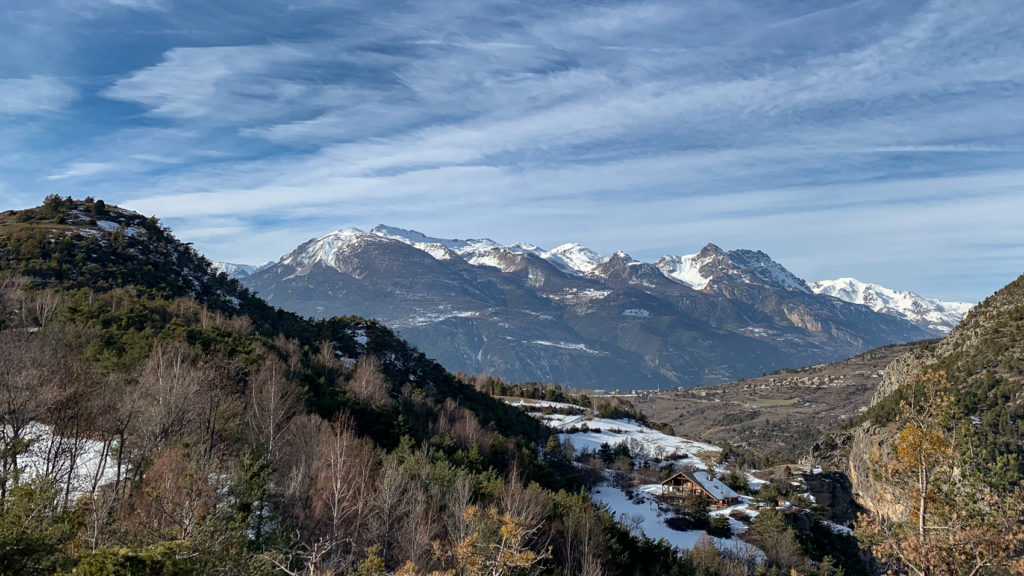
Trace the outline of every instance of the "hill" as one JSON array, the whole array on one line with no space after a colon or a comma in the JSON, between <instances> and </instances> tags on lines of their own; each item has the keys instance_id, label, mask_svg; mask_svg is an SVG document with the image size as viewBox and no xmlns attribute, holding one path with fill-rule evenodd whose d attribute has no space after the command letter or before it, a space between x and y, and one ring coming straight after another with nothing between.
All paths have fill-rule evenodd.
<instances>
[{"instance_id":1,"label":"hill","mask_svg":"<svg viewBox=\"0 0 1024 576\"><path fill-rule=\"evenodd\" d=\"M846 467L856 499L874 514L861 520L862 541L888 566L929 574L989 573L1000 574L1020 570L1024 547L1024 367L1024 275L980 303L946 339L905 353L891 363L868 411L852 426L839 460L846 454Z\"/></svg>"}]
</instances>

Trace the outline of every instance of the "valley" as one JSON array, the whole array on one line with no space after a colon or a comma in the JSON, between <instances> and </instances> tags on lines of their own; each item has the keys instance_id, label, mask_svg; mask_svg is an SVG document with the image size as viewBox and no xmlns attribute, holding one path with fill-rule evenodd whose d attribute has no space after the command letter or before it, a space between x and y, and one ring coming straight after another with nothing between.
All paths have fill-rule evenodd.
<instances>
[{"instance_id":1,"label":"valley","mask_svg":"<svg viewBox=\"0 0 1024 576\"><path fill-rule=\"evenodd\" d=\"M612 394L539 382L514 383L484 374L451 373L379 321L348 315L313 320L270 305L174 237L158 220L92 200L50 197L38 209L0 213L0 504L0 524L15 544L0 553L4 573L51 574L65 569L116 576L141 562L167 573L194 575L229 566L230 573L261 575L300 569L419 575L434 568L468 573L512 550L514 571L548 573L564 563L580 574L756 575L771 569L812 576L866 573L909 563L963 565L963 549L983 553L969 565L1009 567L1023 549L1021 341L1024 276L983 301L944 339L882 346L841 361L783 370L720 384ZM771 318L772 302L803 303L804 311L837 310L833 321L890 316L827 296L821 298L756 253L710 249L704 256L719 262L701 292L675 283L653 267L616 254L580 277L562 273L563 290L629 306L615 316L621 325L658 318L654 295L591 276L633 278L652 291L754 311ZM415 250L425 273L442 266L474 271L464 259L439 260L405 243L350 233L285 260L305 277L336 274L308 255L327 255L354 274L362 263L404 265L406 261L364 257L363 242L377 250ZM537 334L534 346L600 357L599 347ZM511 294L487 264L493 283L478 286L479 294ZM497 254L535 266L545 258L499 250ZM362 256L342 261L337 256L354 245ZM913 479L929 481L924 500ZM411 287L424 276L404 274ZM251 275L274 274L274 265Z\"/></svg>"},{"instance_id":2,"label":"valley","mask_svg":"<svg viewBox=\"0 0 1024 576\"><path fill-rule=\"evenodd\" d=\"M695 388L637 394L629 399L652 420L669 424L681 435L716 443L727 443L756 458L795 463L807 458L811 447L825 434L835 431L867 410L882 380L885 369L896 358L919 347L920 342L874 349L844 361L779 372L729 383Z\"/></svg>"}]
</instances>

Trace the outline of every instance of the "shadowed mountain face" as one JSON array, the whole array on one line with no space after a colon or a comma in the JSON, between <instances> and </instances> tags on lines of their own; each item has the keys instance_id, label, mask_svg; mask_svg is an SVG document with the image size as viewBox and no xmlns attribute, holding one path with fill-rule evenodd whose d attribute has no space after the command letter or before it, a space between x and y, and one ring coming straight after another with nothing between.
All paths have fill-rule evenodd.
<instances>
[{"instance_id":1,"label":"shadowed mountain face","mask_svg":"<svg viewBox=\"0 0 1024 576\"><path fill-rule=\"evenodd\" d=\"M938 334L907 321L812 291L808 285L761 252L742 250L726 252L711 244L694 256L668 256L653 264L637 261L620 252L607 259L579 245L565 245L549 251L525 244L502 246L490 240L445 240L382 225L368 232L348 228L307 242L272 266L257 271L241 280L273 304L307 316L322 317L351 314L379 318L451 370L498 375L516 381L554 381L570 386L604 389L650 388L724 382L778 369L841 359L880 345L921 339Z\"/></svg>"}]
</instances>

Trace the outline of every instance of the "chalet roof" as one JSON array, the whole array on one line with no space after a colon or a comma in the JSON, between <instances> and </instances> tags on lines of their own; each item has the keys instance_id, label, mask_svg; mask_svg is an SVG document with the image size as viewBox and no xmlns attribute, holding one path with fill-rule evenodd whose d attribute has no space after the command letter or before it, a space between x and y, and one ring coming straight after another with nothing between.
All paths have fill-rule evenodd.
<instances>
[{"instance_id":1,"label":"chalet roof","mask_svg":"<svg viewBox=\"0 0 1024 576\"><path fill-rule=\"evenodd\" d=\"M691 472L686 471L682 471L671 477L661 484L668 484L673 478L680 476L685 477L705 490L709 495L718 500L739 499L739 494L734 491L716 478L710 475L707 471L701 470L696 470Z\"/></svg>"}]
</instances>

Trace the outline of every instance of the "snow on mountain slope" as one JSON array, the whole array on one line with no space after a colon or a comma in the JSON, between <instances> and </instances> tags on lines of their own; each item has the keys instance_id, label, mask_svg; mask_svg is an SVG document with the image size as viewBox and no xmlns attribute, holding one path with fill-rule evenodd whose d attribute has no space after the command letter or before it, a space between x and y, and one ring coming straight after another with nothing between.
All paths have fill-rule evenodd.
<instances>
[{"instance_id":1,"label":"snow on mountain slope","mask_svg":"<svg viewBox=\"0 0 1024 576\"><path fill-rule=\"evenodd\" d=\"M369 233L377 236L401 241L427 252L439 260L445 260L450 258L449 250L470 260L474 255L481 255L493 249L503 247L491 239L445 239L430 237L413 230L407 230L382 224L373 228Z\"/></svg>"},{"instance_id":2,"label":"snow on mountain slope","mask_svg":"<svg viewBox=\"0 0 1024 576\"><path fill-rule=\"evenodd\" d=\"M739 270L744 282L750 282L758 280L766 285L781 287L788 290L802 292L810 294L811 290L803 280L797 277L780 264L772 259L765 252L759 251L741 250L730 250L726 255L733 266Z\"/></svg>"},{"instance_id":3,"label":"snow on mountain slope","mask_svg":"<svg viewBox=\"0 0 1024 576\"><path fill-rule=\"evenodd\" d=\"M358 249L364 243L385 240L375 235L368 234L357 228L344 228L308 242L292 253L282 258L280 263L302 268L318 263L322 263L329 266L335 266L338 257L346 252Z\"/></svg>"},{"instance_id":4,"label":"snow on mountain slope","mask_svg":"<svg viewBox=\"0 0 1024 576\"><path fill-rule=\"evenodd\" d=\"M244 278L256 272L274 264L273 260L259 265L240 264L216 261L211 262L214 269L218 272L222 272L233 278L239 279Z\"/></svg>"},{"instance_id":5,"label":"snow on mountain slope","mask_svg":"<svg viewBox=\"0 0 1024 576\"><path fill-rule=\"evenodd\" d=\"M701 275L700 268L711 260L698 258L699 254L690 255L675 256L669 255L661 258L654 264L660 271L667 276L688 285L695 290L703 290L711 280L710 276Z\"/></svg>"},{"instance_id":6,"label":"snow on mountain slope","mask_svg":"<svg viewBox=\"0 0 1024 576\"><path fill-rule=\"evenodd\" d=\"M116 480L117 460L111 455L116 452L101 442L95 440L66 438L54 433L53 427L32 421L23 432L23 438L28 441L27 451L19 457L19 463L27 477L60 477L59 482L67 481L70 475L70 488L73 498L86 493L96 486L103 486ZM54 454L74 455L74 459L66 461L59 459L55 465Z\"/></svg>"},{"instance_id":7,"label":"snow on mountain slope","mask_svg":"<svg viewBox=\"0 0 1024 576\"><path fill-rule=\"evenodd\" d=\"M493 252L498 248L513 254L531 254L548 261L566 273L579 275L588 272L607 258L579 244L564 244L549 251L531 244L522 242L505 246L487 238L461 240L430 237L419 232L383 225L379 225L371 230L371 234L404 242L427 252L438 259L450 259L449 250L465 258L470 264L493 266L503 268L495 259L500 257Z\"/></svg>"},{"instance_id":8,"label":"snow on mountain slope","mask_svg":"<svg viewBox=\"0 0 1024 576\"><path fill-rule=\"evenodd\" d=\"M575 243L567 243L559 246L549 251L538 254L543 258L550 261L560 268L578 274L586 274L603 262L607 261L607 258L590 249Z\"/></svg>"},{"instance_id":9,"label":"snow on mountain slope","mask_svg":"<svg viewBox=\"0 0 1024 576\"><path fill-rule=\"evenodd\" d=\"M921 296L913 292L895 290L874 284L867 283L851 278L841 278L834 280L825 280L812 283L809 287L817 294L832 296L847 302L865 305L878 312L906 319L920 326L949 333L967 314L974 304L959 302L948 302Z\"/></svg>"},{"instance_id":10,"label":"snow on mountain slope","mask_svg":"<svg viewBox=\"0 0 1024 576\"><path fill-rule=\"evenodd\" d=\"M702 530L678 530L668 525L668 520L677 514L670 506L659 503L655 496L660 489L661 485L644 485L628 494L623 490L607 482L594 488L590 495L593 501L607 508L615 518L629 528L632 533L638 536L642 535L654 539L663 539L678 550L685 551L691 550L696 546L699 539L707 533ZM718 549L741 556L752 556L760 560L765 555L761 550L734 535L728 538L713 537L713 542ZM714 515L728 518L727 514L735 510L741 510L751 516L756 515L756 510L746 500L740 504L714 513ZM736 533L744 531L746 526L732 519L730 523Z\"/></svg>"},{"instance_id":11,"label":"snow on mountain slope","mask_svg":"<svg viewBox=\"0 0 1024 576\"><path fill-rule=\"evenodd\" d=\"M670 255L662 257L655 265L664 274L697 290L703 290L716 281L727 281L734 280L748 284L757 284L774 288L807 293L811 292L806 283L763 252L747 250L733 250L726 252L713 244L708 244L697 254L677 256Z\"/></svg>"}]
</instances>

